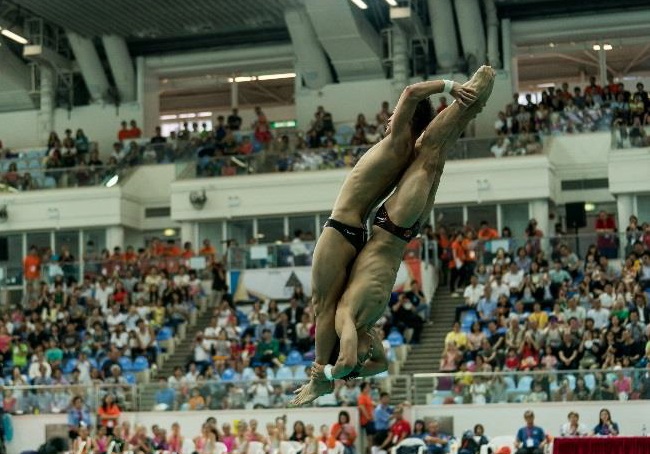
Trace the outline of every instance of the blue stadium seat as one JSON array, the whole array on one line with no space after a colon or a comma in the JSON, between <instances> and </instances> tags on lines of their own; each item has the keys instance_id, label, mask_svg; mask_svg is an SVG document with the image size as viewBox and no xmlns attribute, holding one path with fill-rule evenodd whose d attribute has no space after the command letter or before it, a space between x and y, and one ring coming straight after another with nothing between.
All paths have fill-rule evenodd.
<instances>
[{"instance_id":1,"label":"blue stadium seat","mask_svg":"<svg viewBox=\"0 0 650 454\"><path fill-rule=\"evenodd\" d=\"M44 180L42 186L43 188L50 189L56 188L57 184L55 179L53 177L47 176Z\"/></svg>"},{"instance_id":2,"label":"blue stadium seat","mask_svg":"<svg viewBox=\"0 0 650 454\"><path fill-rule=\"evenodd\" d=\"M77 365L77 360L75 359L70 359L66 362L65 362L62 368L62 372L66 375L71 374L76 367Z\"/></svg>"},{"instance_id":3,"label":"blue stadium seat","mask_svg":"<svg viewBox=\"0 0 650 454\"><path fill-rule=\"evenodd\" d=\"M135 374L131 373L127 373L123 375L127 383L131 385L135 385L136 383L136 378Z\"/></svg>"},{"instance_id":4,"label":"blue stadium seat","mask_svg":"<svg viewBox=\"0 0 650 454\"><path fill-rule=\"evenodd\" d=\"M28 167L30 169L38 169L42 166L41 165L40 161L36 160L31 160L30 162L29 160Z\"/></svg>"},{"instance_id":5,"label":"blue stadium seat","mask_svg":"<svg viewBox=\"0 0 650 454\"><path fill-rule=\"evenodd\" d=\"M19 171L23 171L27 170L28 164L27 166L27 161L23 160L18 160L16 164L17 164L17 170Z\"/></svg>"},{"instance_id":6,"label":"blue stadium seat","mask_svg":"<svg viewBox=\"0 0 650 454\"><path fill-rule=\"evenodd\" d=\"M586 374L584 377L585 385L588 389L592 391L595 389L596 385L596 380L594 374Z\"/></svg>"},{"instance_id":7,"label":"blue stadium seat","mask_svg":"<svg viewBox=\"0 0 650 454\"><path fill-rule=\"evenodd\" d=\"M133 371L133 365L131 359L123 356L118 359L118 361L121 367L123 372Z\"/></svg>"},{"instance_id":8,"label":"blue stadium seat","mask_svg":"<svg viewBox=\"0 0 650 454\"><path fill-rule=\"evenodd\" d=\"M294 371L293 375L293 379L297 381L309 380L307 379L309 378L306 373L304 367L297 367Z\"/></svg>"},{"instance_id":9,"label":"blue stadium seat","mask_svg":"<svg viewBox=\"0 0 650 454\"><path fill-rule=\"evenodd\" d=\"M142 356L137 356L133 362L132 367L133 372L141 372L148 369L149 368L149 364L147 358Z\"/></svg>"},{"instance_id":10,"label":"blue stadium seat","mask_svg":"<svg viewBox=\"0 0 650 454\"><path fill-rule=\"evenodd\" d=\"M517 390L520 392L525 393L530 393L531 391L531 386L533 381L533 377L529 376L524 376L520 377L519 382L517 386Z\"/></svg>"},{"instance_id":11,"label":"blue stadium seat","mask_svg":"<svg viewBox=\"0 0 650 454\"><path fill-rule=\"evenodd\" d=\"M296 366L302 363L303 362L303 358L300 352L299 352L295 350L291 350L293 351L290 351L286 359L285 364L287 366Z\"/></svg>"},{"instance_id":12,"label":"blue stadium seat","mask_svg":"<svg viewBox=\"0 0 650 454\"><path fill-rule=\"evenodd\" d=\"M171 339L173 336L173 332L171 328L167 327L162 327L157 334L156 339L158 341L165 341Z\"/></svg>"},{"instance_id":13,"label":"blue stadium seat","mask_svg":"<svg viewBox=\"0 0 650 454\"><path fill-rule=\"evenodd\" d=\"M278 380L291 380L293 379L293 375L292 371L289 367L285 366L281 366L276 372L275 375L275 379Z\"/></svg>"},{"instance_id":14,"label":"blue stadium seat","mask_svg":"<svg viewBox=\"0 0 650 454\"><path fill-rule=\"evenodd\" d=\"M269 367L267 367L266 371L267 379L270 380L274 380L275 378L275 372L273 368Z\"/></svg>"},{"instance_id":15,"label":"blue stadium seat","mask_svg":"<svg viewBox=\"0 0 650 454\"><path fill-rule=\"evenodd\" d=\"M398 330L394 329L393 329L388 336L387 339L392 347L396 347L400 346L404 344L404 339L402 335Z\"/></svg>"},{"instance_id":16,"label":"blue stadium seat","mask_svg":"<svg viewBox=\"0 0 650 454\"><path fill-rule=\"evenodd\" d=\"M42 159L45 155L45 150L29 150L28 152L27 150L25 157L29 158L30 159Z\"/></svg>"},{"instance_id":17,"label":"blue stadium seat","mask_svg":"<svg viewBox=\"0 0 650 454\"><path fill-rule=\"evenodd\" d=\"M233 369L229 368L227 369L225 369L223 373L221 375L221 380L224 381L233 381L235 377L235 373Z\"/></svg>"},{"instance_id":18,"label":"blue stadium seat","mask_svg":"<svg viewBox=\"0 0 650 454\"><path fill-rule=\"evenodd\" d=\"M99 367L99 365L96 359L91 357L88 360L91 366L91 368L98 369Z\"/></svg>"}]
</instances>

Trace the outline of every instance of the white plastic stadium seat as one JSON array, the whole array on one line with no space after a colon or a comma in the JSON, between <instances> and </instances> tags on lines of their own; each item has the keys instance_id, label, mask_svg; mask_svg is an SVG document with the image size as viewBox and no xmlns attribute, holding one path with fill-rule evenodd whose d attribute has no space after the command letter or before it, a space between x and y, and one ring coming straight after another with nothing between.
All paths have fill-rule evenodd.
<instances>
[{"instance_id":1,"label":"white plastic stadium seat","mask_svg":"<svg viewBox=\"0 0 650 454\"><path fill-rule=\"evenodd\" d=\"M328 449L328 454L344 454L344 446L340 441L336 441L335 444L334 448L330 449Z\"/></svg>"},{"instance_id":2,"label":"white plastic stadium seat","mask_svg":"<svg viewBox=\"0 0 650 454\"><path fill-rule=\"evenodd\" d=\"M494 438L486 445L481 446L480 454L488 454L490 448L492 452L496 452L500 447L505 446L510 446L511 452L515 452L515 436L505 435L507 436L499 436Z\"/></svg>"},{"instance_id":3,"label":"white plastic stadium seat","mask_svg":"<svg viewBox=\"0 0 650 454\"><path fill-rule=\"evenodd\" d=\"M215 446L214 454L226 454L228 450L227 446L223 443L221 442L217 442L216 441Z\"/></svg>"},{"instance_id":4,"label":"white plastic stadium seat","mask_svg":"<svg viewBox=\"0 0 650 454\"><path fill-rule=\"evenodd\" d=\"M402 440L398 445L390 449L390 454L396 454L398 449L404 446L411 447L418 446L418 454L423 454L426 450L426 445L424 441L418 438L407 438Z\"/></svg>"},{"instance_id":5,"label":"white plastic stadium seat","mask_svg":"<svg viewBox=\"0 0 650 454\"><path fill-rule=\"evenodd\" d=\"M260 442L254 441L252 441L248 443L248 445L247 454L264 454L264 444Z\"/></svg>"},{"instance_id":6,"label":"white plastic stadium seat","mask_svg":"<svg viewBox=\"0 0 650 454\"><path fill-rule=\"evenodd\" d=\"M324 442L320 441L319 440L318 449L318 454L327 454L328 449L326 444Z\"/></svg>"},{"instance_id":7,"label":"white plastic stadium seat","mask_svg":"<svg viewBox=\"0 0 650 454\"><path fill-rule=\"evenodd\" d=\"M279 453L282 454L295 454L301 451L302 449L302 444L298 442L286 441L282 441L280 444L279 449Z\"/></svg>"}]
</instances>

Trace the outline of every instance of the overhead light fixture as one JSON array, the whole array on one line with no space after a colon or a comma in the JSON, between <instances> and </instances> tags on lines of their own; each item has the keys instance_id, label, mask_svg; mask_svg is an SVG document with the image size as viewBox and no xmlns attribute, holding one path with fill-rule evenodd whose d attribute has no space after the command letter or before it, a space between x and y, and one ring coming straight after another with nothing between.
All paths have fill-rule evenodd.
<instances>
[{"instance_id":1,"label":"overhead light fixture","mask_svg":"<svg viewBox=\"0 0 650 454\"><path fill-rule=\"evenodd\" d=\"M601 48L601 46L597 44L594 44L596 45L592 45L594 46L592 47L594 51L599 51Z\"/></svg>"},{"instance_id":2,"label":"overhead light fixture","mask_svg":"<svg viewBox=\"0 0 650 454\"><path fill-rule=\"evenodd\" d=\"M25 38L7 29L3 29L0 33L6 37L11 39L19 43L24 45L28 43L28 40Z\"/></svg>"},{"instance_id":3,"label":"overhead light fixture","mask_svg":"<svg viewBox=\"0 0 650 454\"><path fill-rule=\"evenodd\" d=\"M614 47L610 44L604 44L603 47L604 50L607 51L614 49L612 48Z\"/></svg>"},{"instance_id":4,"label":"overhead light fixture","mask_svg":"<svg viewBox=\"0 0 650 454\"><path fill-rule=\"evenodd\" d=\"M235 82L237 83L246 82L250 82L255 80L255 77L251 76L239 76L234 78L230 78L227 80L231 83Z\"/></svg>"},{"instance_id":5,"label":"overhead light fixture","mask_svg":"<svg viewBox=\"0 0 650 454\"><path fill-rule=\"evenodd\" d=\"M387 2L390 6L397 7L398 5L397 0L386 0L386 4Z\"/></svg>"},{"instance_id":6,"label":"overhead light fixture","mask_svg":"<svg viewBox=\"0 0 650 454\"><path fill-rule=\"evenodd\" d=\"M212 112L200 112L196 115L199 117L210 117L212 116Z\"/></svg>"},{"instance_id":7,"label":"overhead light fixture","mask_svg":"<svg viewBox=\"0 0 650 454\"><path fill-rule=\"evenodd\" d=\"M168 237L172 237L176 235L176 230L172 228L168 228L163 230L163 236Z\"/></svg>"},{"instance_id":8,"label":"overhead light fixture","mask_svg":"<svg viewBox=\"0 0 650 454\"><path fill-rule=\"evenodd\" d=\"M160 120L173 120L178 118L178 116L174 114L170 114L172 115L164 115L160 116Z\"/></svg>"},{"instance_id":9,"label":"overhead light fixture","mask_svg":"<svg viewBox=\"0 0 650 454\"><path fill-rule=\"evenodd\" d=\"M182 119L195 118L196 116L196 114L192 113L183 113L185 114L180 114L179 113L178 118Z\"/></svg>"},{"instance_id":10,"label":"overhead light fixture","mask_svg":"<svg viewBox=\"0 0 650 454\"><path fill-rule=\"evenodd\" d=\"M110 188L114 186L118 183L119 179L119 175L115 174L110 178L109 178L105 185L108 188Z\"/></svg>"},{"instance_id":11,"label":"overhead light fixture","mask_svg":"<svg viewBox=\"0 0 650 454\"><path fill-rule=\"evenodd\" d=\"M551 83L547 83L537 84L538 89L539 88L548 88L555 87L555 83L549 82Z\"/></svg>"},{"instance_id":12,"label":"overhead light fixture","mask_svg":"<svg viewBox=\"0 0 650 454\"><path fill-rule=\"evenodd\" d=\"M257 77L257 80L263 81L266 80L271 80L284 79L293 78L297 77L295 73L279 73L281 74L276 74L262 75Z\"/></svg>"},{"instance_id":13,"label":"overhead light fixture","mask_svg":"<svg viewBox=\"0 0 650 454\"><path fill-rule=\"evenodd\" d=\"M550 41L549 46L550 48L554 48L556 46L555 43L551 42Z\"/></svg>"},{"instance_id":14,"label":"overhead light fixture","mask_svg":"<svg viewBox=\"0 0 650 454\"><path fill-rule=\"evenodd\" d=\"M585 203L584 206L585 211L588 212L592 212L596 210L595 204L591 203Z\"/></svg>"},{"instance_id":15,"label":"overhead light fixture","mask_svg":"<svg viewBox=\"0 0 650 454\"><path fill-rule=\"evenodd\" d=\"M357 7L363 10L367 9L368 7L368 5L362 0L351 0Z\"/></svg>"}]
</instances>

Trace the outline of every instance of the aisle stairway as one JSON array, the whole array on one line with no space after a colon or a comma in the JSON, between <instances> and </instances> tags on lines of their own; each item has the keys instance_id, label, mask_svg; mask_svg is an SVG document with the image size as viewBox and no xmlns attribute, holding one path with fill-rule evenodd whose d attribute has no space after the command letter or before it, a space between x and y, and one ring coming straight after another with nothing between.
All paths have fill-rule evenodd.
<instances>
[{"instance_id":1,"label":"aisle stairway","mask_svg":"<svg viewBox=\"0 0 650 454\"><path fill-rule=\"evenodd\" d=\"M421 338L421 344L412 346L405 363L402 367L400 373L404 375L438 372L441 357L444 345L444 339L446 335L451 329L454 319L454 311L456 306L462 302L462 298L452 298L446 287L444 288L439 288L433 299L432 312L432 319L433 324L425 325ZM426 391L422 390L415 395L413 395L415 403L424 403ZM430 388L427 392L431 392Z\"/></svg>"},{"instance_id":2,"label":"aisle stairway","mask_svg":"<svg viewBox=\"0 0 650 454\"><path fill-rule=\"evenodd\" d=\"M151 384L141 391L139 404L142 410L149 410L154 406L155 400L155 393L158 389L157 382L159 378L167 379L172 374L175 367L180 366L185 368L192 354L192 346L196 333L203 330L209 325L213 315L213 308L209 307L202 307L199 311L193 324L188 322L185 335L175 340L175 344L171 352L162 363L157 372L156 377L152 377Z\"/></svg>"}]
</instances>

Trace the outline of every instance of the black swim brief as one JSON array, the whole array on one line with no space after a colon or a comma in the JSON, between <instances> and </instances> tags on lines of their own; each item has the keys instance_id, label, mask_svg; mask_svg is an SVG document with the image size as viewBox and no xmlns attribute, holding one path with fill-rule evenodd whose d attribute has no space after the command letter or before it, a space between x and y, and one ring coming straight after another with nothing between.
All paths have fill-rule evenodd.
<instances>
[{"instance_id":1,"label":"black swim brief","mask_svg":"<svg viewBox=\"0 0 650 454\"><path fill-rule=\"evenodd\" d=\"M367 241L368 237L366 229L361 227L353 227L338 221L332 218L328 218L323 227L329 227L333 228L343 235L346 240L355 248L358 254L362 249Z\"/></svg>"},{"instance_id":2,"label":"black swim brief","mask_svg":"<svg viewBox=\"0 0 650 454\"><path fill-rule=\"evenodd\" d=\"M377 212L374 222L375 225L391 233L407 243L409 242L418 235L421 227L419 221L415 223L412 227L406 228L398 226L392 222L384 205L382 205Z\"/></svg>"}]
</instances>

